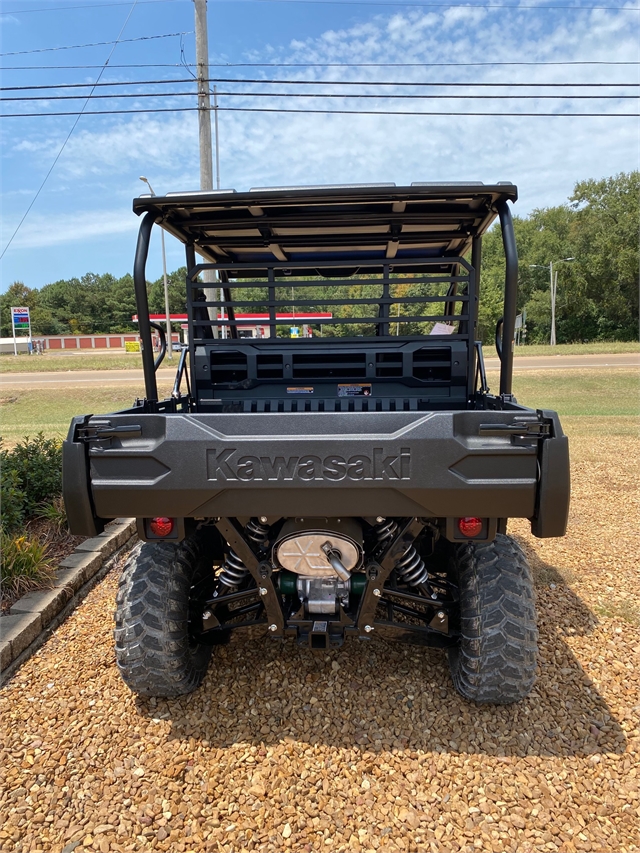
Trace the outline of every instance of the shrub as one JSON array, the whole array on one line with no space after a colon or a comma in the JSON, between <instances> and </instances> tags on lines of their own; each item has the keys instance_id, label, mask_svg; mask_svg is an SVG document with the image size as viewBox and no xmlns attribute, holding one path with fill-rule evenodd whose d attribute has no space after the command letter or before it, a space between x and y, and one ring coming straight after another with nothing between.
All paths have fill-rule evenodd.
<instances>
[{"instance_id":1,"label":"shrub","mask_svg":"<svg viewBox=\"0 0 640 853\"><path fill-rule=\"evenodd\" d=\"M58 535L68 530L66 510L62 496L60 495L50 502L40 504L37 509L37 516L47 520L55 532Z\"/></svg>"},{"instance_id":2,"label":"shrub","mask_svg":"<svg viewBox=\"0 0 640 853\"><path fill-rule=\"evenodd\" d=\"M0 529L0 573L2 577L2 592L3 598L16 598L34 588L41 588L51 581L55 570L52 562L47 556L47 545L26 536L14 537Z\"/></svg>"},{"instance_id":3,"label":"shrub","mask_svg":"<svg viewBox=\"0 0 640 853\"><path fill-rule=\"evenodd\" d=\"M2 469L2 499L0 523L6 533L18 528L28 517L38 514L38 508L42 503L51 504L62 492L62 446L59 440L46 438L42 432L32 438L27 437L10 451L2 450L0 454Z\"/></svg>"},{"instance_id":4,"label":"shrub","mask_svg":"<svg viewBox=\"0 0 640 853\"><path fill-rule=\"evenodd\" d=\"M0 515L0 528L5 531L14 531L22 525L25 519L25 503L18 472L7 465L3 453L2 464L2 471Z\"/></svg>"}]
</instances>

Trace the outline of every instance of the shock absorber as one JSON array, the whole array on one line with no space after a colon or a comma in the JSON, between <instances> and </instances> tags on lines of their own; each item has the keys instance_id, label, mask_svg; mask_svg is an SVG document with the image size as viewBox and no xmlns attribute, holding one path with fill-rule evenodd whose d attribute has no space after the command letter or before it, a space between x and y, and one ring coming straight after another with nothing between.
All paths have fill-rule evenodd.
<instances>
[{"instance_id":1,"label":"shock absorber","mask_svg":"<svg viewBox=\"0 0 640 853\"><path fill-rule=\"evenodd\" d=\"M429 575L426 567L415 546L409 545L395 563L395 568L398 578L411 586L420 588L425 593L431 597L436 597L428 581ZM398 526L394 520L384 519L373 528L379 546L387 546L397 534Z\"/></svg>"},{"instance_id":2,"label":"shock absorber","mask_svg":"<svg viewBox=\"0 0 640 853\"><path fill-rule=\"evenodd\" d=\"M249 571L231 547L225 558L222 571L218 578L218 588L216 595L226 592L235 590L248 575Z\"/></svg>"},{"instance_id":3,"label":"shock absorber","mask_svg":"<svg viewBox=\"0 0 640 853\"><path fill-rule=\"evenodd\" d=\"M412 586L419 586L426 583L428 579L428 572L424 562L412 544L404 553L401 558L396 561L395 568L398 575L403 581Z\"/></svg>"},{"instance_id":4,"label":"shock absorber","mask_svg":"<svg viewBox=\"0 0 640 853\"><path fill-rule=\"evenodd\" d=\"M249 574L249 570L231 547L225 559L222 570L218 578L218 594L235 590ZM256 518L251 518L245 528L245 534L259 551L265 550L270 530L269 526Z\"/></svg>"},{"instance_id":5,"label":"shock absorber","mask_svg":"<svg viewBox=\"0 0 640 853\"><path fill-rule=\"evenodd\" d=\"M256 518L251 518L245 528L245 535L257 546L260 551L265 550L270 531L269 525Z\"/></svg>"},{"instance_id":6,"label":"shock absorber","mask_svg":"<svg viewBox=\"0 0 640 853\"><path fill-rule=\"evenodd\" d=\"M398 528L397 523L393 520L382 519L379 523L375 525L374 530L378 547L386 546L396 535Z\"/></svg>"}]
</instances>

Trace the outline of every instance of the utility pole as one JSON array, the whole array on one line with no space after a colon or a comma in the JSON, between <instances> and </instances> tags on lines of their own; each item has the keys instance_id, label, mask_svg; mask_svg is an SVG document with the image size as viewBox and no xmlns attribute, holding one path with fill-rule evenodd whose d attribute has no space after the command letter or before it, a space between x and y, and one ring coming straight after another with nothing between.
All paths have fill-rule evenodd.
<instances>
[{"instance_id":1,"label":"utility pole","mask_svg":"<svg viewBox=\"0 0 640 853\"><path fill-rule=\"evenodd\" d=\"M572 262L576 260L574 257L561 258L557 261L552 261L547 265L530 264L529 268L543 268L549 270L550 280L551 316L550 346L556 346L556 304L558 277L558 271L554 269L554 263L557 264L561 262Z\"/></svg>"},{"instance_id":2,"label":"utility pole","mask_svg":"<svg viewBox=\"0 0 640 853\"><path fill-rule=\"evenodd\" d=\"M207 23L207 0L194 0L195 10L196 69L197 73L198 95L199 144L200 156L200 190L213 190L212 157L211 115L211 108L209 90L208 34Z\"/></svg>"},{"instance_id":3,"label":"utility pole","mask_svg":"<svg viewBox=\"0 0 640 853\"><path fill-rule=\"evenodd\" d=\"M557 281L558 274L556 269L554 278L553 262L550 262L549 269L550 267L550 282L551 304L551 322L550 343L551 347L556 345L556 322L555 315L556 303Z\"/></svg>"},{"instance_id":4,"label":"utility pole","mask_svg":"<svg viewBox=\"0 0 640 853\"><path fill-rule=\"evenodd\" d=\"M200 158L200 190L213 190L213 167L211 125L211 107L209 91L209 66L207 12L207 0L194 0L195 12L196 70L198 93L199 146ZM218 281L215 271L205 270L201 276L205 285ZM216 297L215 287L205 287L204 291L207 301L214 301ZM208 312L210 320L218 320L217 310L209 307ZM212 329L214 338L218 336L218 327L213 325Z\"/></svg>"}]
</instances>

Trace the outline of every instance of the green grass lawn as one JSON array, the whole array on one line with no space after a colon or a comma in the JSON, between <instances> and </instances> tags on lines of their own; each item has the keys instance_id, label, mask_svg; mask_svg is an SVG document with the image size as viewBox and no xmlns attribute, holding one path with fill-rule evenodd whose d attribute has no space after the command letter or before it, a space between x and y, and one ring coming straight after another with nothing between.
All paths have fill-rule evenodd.
<instances>
[{"instance_id":1,"label":"green grass lawn","mask_svg":"<svg viewBox=\"0 0 640 853\"><path fill-rule=\"evenodd\" d=\"M18 356L4 354L0 355L0 372L11 373L60 372L83 370L114 370L137 369L142 370L142 361L140 353L95 353L78 351L67 355L63 355L47 353L41 356L30 356L21 352ZM180 353L174 352L171 360L166 356L159 370L169 369L176 371Z\"/></svg>"},{"instance_id":2,"label":"green grass lawn","mask_svg":"<svg viewBox=\"0 0 640 853\"><path fill-rule=\"evenodd\" d=\"M513 378L513 391L519 403L534 408L544 408L557 411L561 415L614 416L632 416L640 414L640 373L636 368L614 367L602 369L591 368L582 370L574 368L563 371L559 369L516 371ZM499 386L499 372L489 371L488 383L492 392L497 394Z\"/></svg>"},{"instance_id":3,"label":"green grass lawn","mask_svg":"<svg viewBox=\"0 0 640 853\"><path fill-rule=\"evenodd\" d=\"M611 429L617 419L627 418L625 430L637 432L637 417L640 412L640 375L636 369L622 368L531 371L519 372L514 375L514 391L520 403L536 408L555 409L562 416L605 416L611 419ZM131 406L137 393L143 395L142 378L139 387L119 387L16 390L6 388L0 400L1 433L7 446L13 445L24 436L42 431L48 436L66 436L72 416L86 414L104 414ZM489 385L495 393L498 388L498 373L493 371L489 373ZM167 396L171 389L171 383L160 382L160 396Z\"/></svg>"},{"instance_id":4,"label":"green grass lawn","mask_svg":"<svg viewBox=\"0 0 640 853\"><path fill-rule=\"evenodd\" d=\"M514 347L514 357L577 355L608 354L640 352L640 342L599 342L595 343L560 344L552 347L545 344L536 344ZM494 346L487 345L483 347L485 358L496 358L497 354Z\"/></svg>"},{"instance_id":5,"label":"green grass lawn","mask_svg":"<svg viewBox=\"0 0 640 853\"><path fill-rule=\"evenodd\" d=\"M0 432L5 446L12 446L25 436L33 436L41 431L48 437L66 437L72 417L87 414L104 414L130 407L133 403L137 393L142 395L144 386L141 380L140 389L133 387L109 387L97 388L93 387L54 389L33 389L25 390L5 389L0 398ZM159 392L162 397L170 394L172 385L159 383Z\"/></svg>"}]
</instances>

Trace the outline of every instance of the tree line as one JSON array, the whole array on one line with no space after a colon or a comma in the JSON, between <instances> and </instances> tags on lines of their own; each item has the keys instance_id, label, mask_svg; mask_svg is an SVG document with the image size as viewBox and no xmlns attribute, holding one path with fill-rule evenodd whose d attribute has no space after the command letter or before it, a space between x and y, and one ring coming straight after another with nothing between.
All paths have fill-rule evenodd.
<instances>
[{"instance_id":1,"label":"tree line","mask_svg":"<svg viewBox=\"0 0 640 853\"><path fill-rule=\"evenodd\" d=\"M551 324L549 263L553 262L558 274L556 325L558 343L605 340L632 340L638 337L638 278L639 270L640 172L636 171L598 180L580 181L565 205L534 210L528 217L513 217L520 263L518 310L526 312L527 342L548 342ZM88 274L82 277L54 282L36 290L16 281L0 298L1 336L11 336L10 306L28 306L31 310L33 335L117 333L137 329L131 318L136 310L132 275ZM480 286L479 337L485 342L492 342L496 323L502 312L505 263L500 228L498 223L483 238L483 259ZM185 267L169 274L169 300L171 313L186 313ZM164 313L163 278L147 283L151 313ZM310 281L298 296L318 300L318 309L330 289ZM348 306L333 308L335 314L355 318L369 314L372 306ZM354 325L336 325L328 332L335 335L354 335ZM259 299L264 289L256 287L251 294L241 290L240 300L250 295ZM363 285L372 294L354 290L346 296L374 295L373 286ZM287 287L278 288L278 298L286 298Z\"/></svg>"},{"instance_id":2,"label":"tree line","mask_svg":"<svg viewBox=\"0 0 640 853\"><path fill-rule=\"evenodd\" d=\"M585 180L577 183L567 204L535 210L526 218L513 217L519 257L518 309L527 314L527 342L549 342L551 322L549 265L552 261L558 273L556 313L557 343L605 340L633 340L638 338L639 296L638 284L640 251L638 224L640 220L640 171L635 171L600 180ZM504 257L499 223L483 238L483 256L480 297L480 332L482 341L490 341L497 321L501 315L504 286Z\"/></svg>"}]
</instances>

